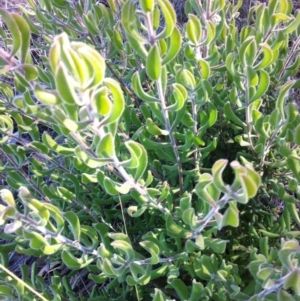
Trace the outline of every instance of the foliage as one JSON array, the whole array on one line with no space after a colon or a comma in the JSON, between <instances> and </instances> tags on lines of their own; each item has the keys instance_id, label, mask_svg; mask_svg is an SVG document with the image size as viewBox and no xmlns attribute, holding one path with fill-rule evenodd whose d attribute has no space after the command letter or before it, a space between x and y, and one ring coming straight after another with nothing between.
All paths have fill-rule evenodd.
<instances>
[{"instance_id":1,"label":"foliage","mask_svg":"<svg viewBox=\"0 0 300 301\"><path fill-rule=\"evenodd\" d=\"M0 9L0 14L8 30L1 29L0 67L1 74L13 80L13 87L4 82L0 83L0 123L2 155L1 174L5 175L7 184L1 191L0 223L3 228L2 240L7 241L0 246L0 300L190 300L300 300L299 226L298 205L300 201L300 118L297 105L291 98L291 91L300 87L300 81L296 79L300 63L300 12L292 13L292 2L288 0L270 0L268 5L257 3L249 12L249 17L238 29L237 20L242 1L236 4L222 0L187 1L185 6L188 22L180 27L176 21L176 13L169 0L109 0L107 6L96 1L28 0L29 8L21 8L23 16ZM33 262L30 273L27 266L21 266L22 275L15 275L7 269L11 252L47 259L48 263L60 263L68 268L68 273L61 278L59 271L48 271L46 278L39 273L37 262ZM80 269L93 288L79 293L71 283L71 279Z\"/></svg>"}]
</instances>

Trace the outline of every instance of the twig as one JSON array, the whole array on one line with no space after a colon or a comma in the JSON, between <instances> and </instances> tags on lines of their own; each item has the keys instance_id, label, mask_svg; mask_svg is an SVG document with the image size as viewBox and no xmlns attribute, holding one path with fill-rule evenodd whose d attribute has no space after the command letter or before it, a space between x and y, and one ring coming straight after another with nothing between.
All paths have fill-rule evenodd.
<instances>
[{"instance_id":1,"label":"twig","mask_svg":"<svg viewBox=\"0 0 300 301\"><path fill-rule=\"evenodd\" d=\"M176 160L179 176L179 183L180 193L182 196L183 192L183 174L182 165L175 137L174 138L172 127L170 123L169 114L166 104L165 97L163 90L162 82L161 77L156 81L156 83L158 94L159 102L161 106L162 111L164 118L166 130L168 131L171 146L173 150ZM153 30L153 26L151 18L150 13L147 13L143 16L145 16L145 21L147 28L148 32L148 36L149 42L152 46L156 44L156 36L154 31Z\"/></svg>"}]
</instances>

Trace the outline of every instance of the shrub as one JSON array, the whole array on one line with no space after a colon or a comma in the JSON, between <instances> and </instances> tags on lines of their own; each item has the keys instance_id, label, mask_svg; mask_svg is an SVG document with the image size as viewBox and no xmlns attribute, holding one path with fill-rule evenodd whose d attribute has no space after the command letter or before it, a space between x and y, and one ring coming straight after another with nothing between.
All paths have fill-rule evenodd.
<instances>
[{"instance_id":1,"label":"shrub","mask_svg":"<svg viewBox=\"0 0 300 301\"><path fill-rule=\"evenodd\" d=\"M5 187L1 190L0 221L3 228L0 258L0 300L190 300L300 300L299 230L300 224L298 209L300 190L300 119L297 105L292 98L300 83L296 76L299 71L300 17L299 10L292 14L292 1L270 0L268 5L258 3L250 9L248 20L238 20L242 0L236 4L222 0L186 1L185 8L188 21L180 27L177 23L175 10L168 0L108 1L108 6L96 1L28 0L29 7L21 8L22 15L0 10L5 27L1 31L0 70L7 82L0 82L1 175L5 175ZM34 260L29 271L27 265L21 265L19 275L10 270L15 254L22 254ZM49 267L40 269L38 261Z\"/></svg>"}]
</instances>

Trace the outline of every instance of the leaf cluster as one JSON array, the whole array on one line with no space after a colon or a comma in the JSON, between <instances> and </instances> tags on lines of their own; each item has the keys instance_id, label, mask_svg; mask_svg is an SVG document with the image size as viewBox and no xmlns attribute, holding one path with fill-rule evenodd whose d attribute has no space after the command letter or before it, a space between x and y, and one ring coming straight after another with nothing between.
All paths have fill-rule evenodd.
<instances>
[{"instance_id":1,"label":"leaf cluster","mask_svg":"<svg viewBox=\"0 0 300 301\"><path fill-rule=\"evenodd\" d=\"M0 9L0 14L7 29L0 29L0 73L14 84L0 82L0 172L6 180L1 190L0 223L2 229L0 251L0 300L189 300L300 300L299 230L300 174L300 117L298 104L292 99L293 91L299 89L300 43L300 11L293 11L292 0L270 0L268 4L258 3L250 9L248 18L240 28L239 11L244 1L186 1L185 8L187 22L179 26L174 8L169 0L110 0L104 5L98 1L28 0L28 7L21 8L21 15ZM19 275L9 270L15 253L34 257L36 261L29 267L22 264ZM46 271L37 265L38 258L54 268Z\"/></svg>"}]
</instances>

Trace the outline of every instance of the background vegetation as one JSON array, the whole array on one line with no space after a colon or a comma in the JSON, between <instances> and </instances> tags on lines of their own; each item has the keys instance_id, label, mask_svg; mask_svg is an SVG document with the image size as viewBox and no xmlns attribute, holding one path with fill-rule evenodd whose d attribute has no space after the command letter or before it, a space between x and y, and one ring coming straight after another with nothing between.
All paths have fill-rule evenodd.
<instances>
[{"instance_id":1,"label":"background vegetation","mask_svg":"<svg viewBox=\"0 0 300 301\"><path fill-rule=\"evenodd\" d=\"M179 23L173 5L167 0L110 0L104 4L98 1L28 0L28 5L21 7L21 13L0 9L3 25L0 31L0 132L1 156L0 253L0 300L253 300L300 300L299 229L300 176L299 147L300 143L299 90L300 14L289 0L272 0L250 6L244 18L238 17L244 1L204 0L187 0L184 7L186 19L177 8Z\"/></svg>"}]
</instances>

